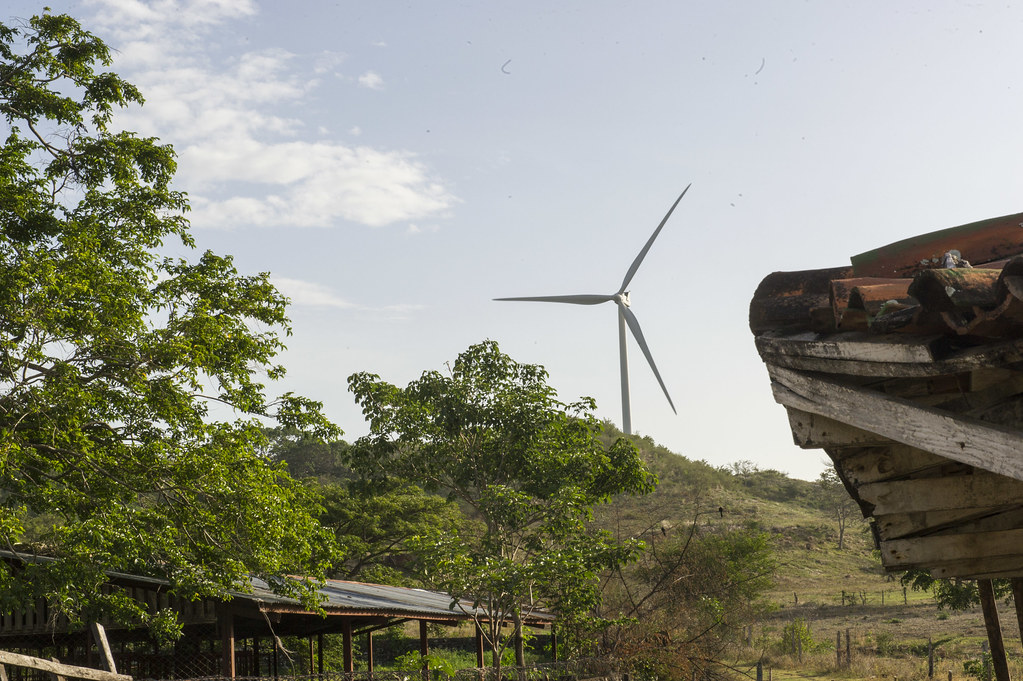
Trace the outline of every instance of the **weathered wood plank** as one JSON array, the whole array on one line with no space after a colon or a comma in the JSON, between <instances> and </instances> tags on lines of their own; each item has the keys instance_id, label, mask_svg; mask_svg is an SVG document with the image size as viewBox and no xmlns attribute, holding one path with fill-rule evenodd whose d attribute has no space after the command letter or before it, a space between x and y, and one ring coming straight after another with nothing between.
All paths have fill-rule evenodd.
<instances>
[{"instance_id":1,"label":"weathered wood plank","mask_svg":"<svg viewBox=\"0 0 1023 681\"><path fill-rule=\"evenodd\" d=\"M1023 510L1015 507L989 507L985 508L963 509L906 513L890 515L875 515L874 519L880 536L884 541L926 535L959 534L1006 530L1023 527Z\"/></svg>"},{"instance_id":2,"label":"weathered wood plank","mask_svg":"<svg viewBox=\"0 0 1023 681\"><path fill-rule=\"evenodd\" d=\"M906 362L867 361L854 358L824 357L802 354L808 334L786 336L767 333L755 340L762 359L766 364L797 370L885 378L913 378L967 372L986 367L1012 364L1023 361L1023 339L1019 339L962 350L945 358L932 361ZM889 338L893 335L871 337Z\"/></svg>"},{"instance_id":3,"label":"weathered wood plank","mask_svg":"<svg viewBox=\"0 0 1023 681\"><path fill-rule=\"evenodd\" d=\"M780 338L765 334L756 338L757 347L761 354L771 354L839 360L853 360L859 362L890 363L932 363L945 353L948 343L946 336L936 335L922 338L901 336L893 334L880 336L857 332L834 334L824 337L815 333L808 332Z\"/></svg>"},{"instance_id":4,"label":"weathered wood plank","mask_svg":"<svg viewBox=\"0 0 1023 681\"><path fill-rule=\"evenodd\" d=\"M959 462L1023 481L1023 458L1018 455L1023 449L1023 432L919 405L912 402L778 367L769 367L775 399L785 406L825 416Z\"/></svg>"},{"instance_id":5,"label":"weathered wood plank","mask_svg":"<svg viewBox=\"0 0 1023 681\"><path fill-rule=\"evenodd\" d=\"M116 666L103 625L98 622L92 622L91 629L100 655L100 659L105 670L112 673L116 674L117 670Z\"/></svg>"},{"instance_id":6,"label":"weathered wood plank","mask_svg":"<svg viewBox=\"0 0 1023 681\"><path fill-rule=\"evenodd\" d=\"M895 444L892 440L867 431L850 426L834 419L792 408L787 408L789 421L795 444L803 449L878 446Z\"/></svg>"},{"instance_id":7,"label":"weathered wood plank","mask_svg":"<svg viewBox=\"0 0 1023 681\"><path fill-rule=\"evenodd\" d=\"M920 449L899 443L893 443L889 446L867 447L839 457L836 465L853 485L857 486L905 477L951 464L948 459Z\"/></svg>"},{"instance_id":8,"label":"weathered wood plank","mask_svg":"<svg viewBox=\"0 0 1023 681\"><path fill-rule=\"evenodd\" d=\"M69 665L38 658L0 650L0 664L24 667L71 678L86 679L93 681L132 681L132 677L94 669Z\"/></svg>"},{"instance_id":9,"label":"weathered wood plank","mask_svg":"<svg viewBox=\"0 0 1023 681\"><path fill-rule=\"evenodd\" d=\"M978 471L974 474L949 477L914 479L873 483L860 486L856 489L862 499L874 505L874 514L879 515L946 510L988 508L993 505L1004 506L1023 504L1023 481Z\"/></svg>"},{"instance_id":10,"label":"weathered wood plank","mask_svg":"<svg viewBox=\"0 0 1023 681\"><path fill-rule=\"evenodd\" d=\"M992 583L990 579L980 579L977 584L984 617L992 660L995 671L996 681L1010 681L1007 661Z\"/></svg>"},{"instance_id":11,"label":"weathered wood plank","mask_svg":"<svg viewBox=\"0 0 1023 681\"><path fill-rule=\"evenodd\" d=\"M929 572L936 578L948 578L989 579L1012 578L1023 576L1023 556L1011 556L978 560L969 560L957 561L930 567Z\"/></svg>"},{"instance_id":12,"label":"weathered wood plank","mask_svg":"<svg viewBox=\"0 0 1023 681\"><path fill-rule=\"evenodd\" d=\"M1023 574L1023 528L1003 531L957 535L944 535L882 541L880 545L882 560L886 566L917 567L930 567L962 561L984 560L998 558L1015 557L1020 560L1021 574Z\"/></svg>"}]
</instances>

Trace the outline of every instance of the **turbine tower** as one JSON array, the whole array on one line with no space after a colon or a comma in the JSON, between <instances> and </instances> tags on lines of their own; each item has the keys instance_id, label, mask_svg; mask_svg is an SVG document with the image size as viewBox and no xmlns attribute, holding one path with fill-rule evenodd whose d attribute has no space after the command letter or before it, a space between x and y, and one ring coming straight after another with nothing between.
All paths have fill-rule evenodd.
<instances>
[{"instance_id":1,"label":"turbine tower","mask_svg":"<svg viewBox=\"0 0 1023 681\"><path fill-rule=\"evenodd\" d=\"M615 302L618 308L618 318L623 426L623 431L627 434L632 434L626 326L630 330L643 353L674 413L677 412L645 340L635 314L631 311L628 287L650 248L678 204L689 189L690 184L680 194L637 256L628 270L617 293L608 295L592 294L496 298L497 301L515 301L548 302L584 305L593 305L611 301Z\"/></svg>"}]
</instances>

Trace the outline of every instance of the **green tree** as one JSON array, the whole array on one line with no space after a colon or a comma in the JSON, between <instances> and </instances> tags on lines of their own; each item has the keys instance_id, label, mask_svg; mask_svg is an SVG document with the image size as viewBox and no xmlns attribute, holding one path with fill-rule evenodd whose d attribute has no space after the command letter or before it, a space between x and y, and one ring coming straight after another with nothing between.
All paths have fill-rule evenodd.
<instances>
[{"instance_id":1,"label":"green tree","mask_svg":"<svg viewBox=\"0 0 1023 681\"><path fill-rule=\"evenodd\" d=\"M71 17L46 13L17 26L0 25L0 110L7 136L0 150L0 545L21 555L42 554L49 558L29 561L23 568L0 561L0 606L18 599L46 598L56 609L73 616L104 607L125 616L147 616L120 593L104 595L99 587L109 570L166 578L176 593L188 598L247 588L249 574L265 577L278 591L311 597L310 584L281 577L288 574L322 575L334 549L331 535L316 524L317 499L278 467L270 465L256 453L266 419L331 438L340 433L320 415L319 404L294 395L268 396L262 381L279 379L285 370L274 361L289 330L284 297L269 283L267 275L241 276L229 258L206 252L191 260L160 256L160 247L169 239L194 248L185 217L187 198L171 186L176 161L171 147L114 127L112 116L117 109L143 103L138 89L105 69L111 63L108 47ZM48 519L32 537L25 534L26 520ZM232 421L215 419L214 404L224 405Z\"/></svg>"},{"instance_id":2,"label":"green tree","mask_svg":"<svg viewBox=\"0 0 1023 681\"><path fill-rule=\"evenodd\" d=\"M330 571L331 577L403 586L421 586L422 567L411 544L416 538L434 532L447 533L456 531L462 517L457 505L436 494L431 494L414 485L403 485L394 489L382 490L353 483L323 486L324 508L320 521L324 526L334 531L339 542L346 550L344 560L335 564Z\"/></svg>"},{"instance_id":3,"label":"green tree","mask_svg":"<svg viewBox=\"0 0 1023 681\"><path fill-rule=\"evenodd\" d=\"M384 382L376 375L361 373L349 377L350 386L371 425L371 433L354 444L350 452L353 469L370 480L409 480L457 500L473 521L454 532L430 532L417 542L427 570L424 576L435 586L482 609L474 612L490 646L494 666L498 666L508 639L501 634L503 624L512 623L513 641L520 638L522 619L539 606L551 607L566 624L598 603L598 573L634 559L641 544L635 541L615 542L608 533L592 532L587 526L593 506L607 501L616 493L648 493L656 482L630 443L620 439L608 448L599 442L600 424L592 415L593 401L585 399L569 404L558 401L542 366L516 363L489 340L460 353L447 375L430 370L403 389Z\"/></svg>"}]
</instances>

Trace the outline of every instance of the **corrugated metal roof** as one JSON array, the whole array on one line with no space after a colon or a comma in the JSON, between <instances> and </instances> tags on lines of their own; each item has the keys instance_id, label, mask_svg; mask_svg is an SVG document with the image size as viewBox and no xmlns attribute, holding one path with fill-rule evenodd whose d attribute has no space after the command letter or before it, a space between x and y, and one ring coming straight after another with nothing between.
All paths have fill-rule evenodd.
<instances>
[{"instance_id":1,"label":"corrugated metal roof","mask_svg":"<svg viewBox=\"0 0 1023 681\"><path fill-rule=\"evenodd\" d=\"M485 615L483 611L474 609L471 602L462 600L460 608L449 594L422 589L339 580L328 580L317 589L321 599L321 606L328 615L446 620L470 618L474 614ZM269 584L261 578L250 577L250 591L231 591L232 601L251 603L264 612L298 613L313 613L296 599L274 593ZM107 574L112 582L122 585L162 590L169 586L169 582L163 579L112 572ZM540 624L553 621L555 616L543 610L534 610L523 620L528 624ZM2 549L0 558L30 562L54 560L48 557L17 554Z\"/></svg>"}]
</instances>

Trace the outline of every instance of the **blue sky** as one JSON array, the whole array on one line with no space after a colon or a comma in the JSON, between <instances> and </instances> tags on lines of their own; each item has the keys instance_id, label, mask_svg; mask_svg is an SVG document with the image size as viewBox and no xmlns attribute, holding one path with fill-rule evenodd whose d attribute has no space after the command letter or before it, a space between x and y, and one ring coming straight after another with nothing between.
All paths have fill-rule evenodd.
<instances>
[{"instance_id":1,"label":"blue sky","mask_svg":"<svg viewBox=\"0 0 1023 681\"><path fill-rule=\"evenodd\" d=\"M402 386L427 369L440 369L471 344L490 337L516 360L544 364L563 399L594 396L600 416L621 422L615 308L491 302L501 296L615 292L628 266L683 187L693 183L631 284L632 305L679 412L674 416L635 344L631 346L633 429L683 455L721 465L744 459L811 480L824 468L822 451L796 449L747 327L748 303L759 281L770 272L847 265L850 256L908 236L1022 210L1023 7L1004 2L600 2L452 2L193 0L88 0L35 3L8 0L5 20L37 14L44 5L73 15L118 50L113 69L142 87L148 105L121 116L122 125L173 143L181 158L177 186L190 194L198 246L233 255L244 272L270 271L293 302L294 333L283 361L290 371L282 387L322 401L351 440L367 429L345 385L348 374L366 369Z\"/></svg>"}]
</instances>

